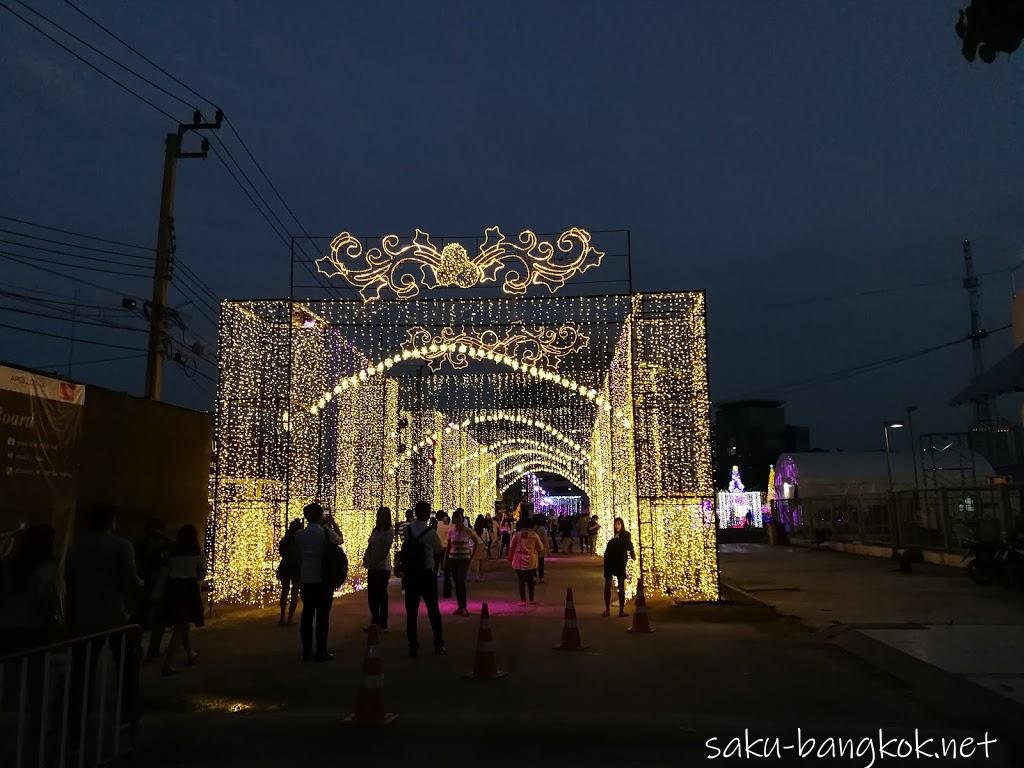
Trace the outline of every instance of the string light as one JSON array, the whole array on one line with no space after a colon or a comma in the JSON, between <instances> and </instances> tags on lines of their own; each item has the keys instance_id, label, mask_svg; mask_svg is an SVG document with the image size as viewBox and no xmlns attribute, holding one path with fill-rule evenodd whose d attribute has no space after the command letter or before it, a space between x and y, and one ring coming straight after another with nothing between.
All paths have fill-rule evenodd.
<instances>
[{"instance_id":1,"label":"string light","mask_svg":"<svg viewBox=\"0 0 1024 768\"><path fill-rule=\"evenodd\" d=\"M417 295L422 287L428 290L443 287L469 288L496 280L503 270L502 291L511 295L523 295L531 285L545 286L552 294L564 286L569 279L601 264L604 253L591 247L591 233L579 228L572 228L560 234L555 243L540 240L530 229L518 234L518 243L508 241L497 226L487 228L476 256L472 257L461 243L451 242L439 249L431 242L429 234L418 229L411 241L403 245L400 237L394 234L383 236L380 248L371 248L364 253L361 240L349 232L342 232L331 241L329 254L315 261L318 271L328 277L340 277L358 289L365 302L380 299L382 290L388 289L397 299L408 299Z\"/></svg>"},{"instance_id":2,"label":"string light","mask_svg":"<svg viewBox=\"0 0 1024 768\"><path fill-rule=\"evenodd\" d=\"M614 517L622 517L633 536L648 589L685 600L712 600L718 596L703 293L388 301L224 302L220 319L220 369L216 428L218 464L210 538L216 599L259 604L274 599L277 541L305 504L317 500L338 518L349 550L351 577L344 590L361 589L365 576L359 558L379 505L389 506L398 514L422 498L446 509L462 506L470 516L492 511L495 498L528 473L558 473L586 493L600 522L599 549L612 533ZM454 249L437 250L436 262L427 265L431 283L461 285L473 260ZM630 592L641 574L639 563L630 565ZM351 261L350 243L336 252ZM384 253L387 270L396 262Z\"/></svg>"}]
</instances>

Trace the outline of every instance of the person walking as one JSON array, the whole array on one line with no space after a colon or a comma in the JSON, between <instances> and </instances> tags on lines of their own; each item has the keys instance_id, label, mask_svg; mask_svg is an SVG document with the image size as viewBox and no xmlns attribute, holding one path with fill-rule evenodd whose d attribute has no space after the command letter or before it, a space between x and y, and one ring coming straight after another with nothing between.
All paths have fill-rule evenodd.
<instances>
[{"instance_id":1,"label":"person walking","mask_svg":"<svg viewBox=\"0 0 1024 768\"><path fill-rule=\"evenodd\" d=\"M451 528L450 519L444 510L440 510L435 514L437 534L442 550L435 560L435 579L439 571L443 574L443 597L447 599L452 596L452 583L451 572L447 562L448 537Z\"/></svg>"},{"instance_id":2,"label":"person walking","mask_svg":"<svg viewBox=\"0 0 1024 768\"><path fill-rule=\"evenodd\" d=\"M604 599L605 609L601 616L610 616L611 586L612 578L616 578L618 589L619 617L624 617L628 615L624 610L625 600L625 582L627 558L636 559L629 532L625 528L622 517L615 517L613 524L613 535L607 543L604 554Z\"/></svg>"},{"instance_id":3,"label":"person walking","mask_svg":"<svg viewBox=\"0 0 1024 768\"><path fill-rule=\"evenodd\" d=\"M589 519L587 530L588 548L591 553L596 553L597 539L601 526L597 515L592 515Z\"/></svg>"},{"instance_id":4,"label":"person walking","mask_svg":"<svg viewBox=\"0 0 1024 768\"><path fill-rule=\"evenodd\" d=\"M69 635L78 636L98 634L130 624L130 608L144 584L136 571L133 546L128 540L114 534L117 512L111 504L97 504L86 511L88 531L69 548L65 563L66 613ZM72 651L71 701L69 722L72 743L78 737L84 690L92 690L100 653L108 646L116 664L123 664L126 670L134 669L138 663L139 648L136 643L122 642L115 636L103 636L84 644L76 645ZM125 674L122 683L122 725L134 725L137 721L138 674Z\"/></svg>"},{"instance_id":5,"label":"person walking","mask_svg":"<svg viewBox=\"0 0 1024 768\"><path fill-rule=\"evenodd\" d=\"M502 515L499 525L500 546L499 546L498 557L509 553L512 533L510 516L506 513Z\"/></svg>"},{"instance_id":6,"label":"person walking","mask_svg":"<svg viewBox=\"0 0 1024 768\"><path fill-rule=\"evenodd\" d=\"M306 527L295 534L300 558L300 593L303 605L300 617L300 634L303 651L303 661L328 662L335 657L327 649L330 615L333 599L333 590L323 580L323 558L327 546L339 546L344 542L337 526L318 503L310 503L304 508L303 514L307 522ZM313 653L314 623L315 623L316 654Z\"/></svg>"},{"instance_id":7,"label":"person walking","mask_svg":"<svg viewBox=\"0 0 1024 768\"><path fill-rule=\"evenodd\" d=\"M482 571L484 559L489 556L490 543L490 528L482 515L478 515L473 527L473 531L478 541L477 545L474 548L472 556L470 560L470 573L473 574L475 581L479 582L483 581L483 575Z\"/></svg>"},{"instance_id":8,"label":"person walking","mask_svg":"<svg viewBox=\"0 0 1024 768\"><path fill-rule=\"evenodd\" d=\"M280 598L280 611L279 626L291 625L299 598L300 582L300 565L301 559L298 545L295 538L297 533L302 530L303 524L301 519L296 518L289 524L288 529L278 545L278 550L281 560L276 571L276 576L281 583ZM288 610L286 619L286 605Z\"/></svg>"},{"instance_id":9,"label":"person walking","mask_svg":"<svg viewBox=\"0 0 1024 768\"><path fill-rule=\"evenodd\" d=\"M431 514L430 503L422 500L415 507L415 519L407 528L406 538L400 553L405 588L406 626L410 657L417 658L419 646L417 624L420 600L425 604L433 635L435 655L444 655L443 626L438 601L436 572L434 566L437 556L444 552L436 531L429 524Z\"/></svg>"},{"instance_id":10,"label":"person walking","mask_svg":"<svg viewBox=\"0 0 1024 768\"><path fill-rule=\"evenodd\" d=\"M542 550L538 555L537 578L537 584L544 584L545 562L545 556L548 549L546 516L539 514L534 514L534 508L532 504L524 505L524 510L527 515L533 517L534 523L534 531L538 536L542 545Z\"/></svg>"},{"instance_id":11,"label":"person walking","mask_svg":"<svg viewBox=\"0 0 1024 768\"><path fill-rule=\"evenodd\" d=\"M588 545L588 529L589 521L586 515L580 514L576 521L576 533L579 543L579 548L581 553L586 553L590 551Z\"/></svg>"},{"instance_id":12,"label":"person walking","mask_svg":"<svg viewBox=\"0 0 1024 768\"><path fill-rule=\"evenodd\" d=\"M394 538L394 528L391 517L391 510L387 507L380 507L377 512L375 527L369 536L368 543L363 559L363 565L367 571L367 597L371 623L366 628L367 632L370 625L376 625L380 631L386 631L388 627L388 588L392 567L392 549Z\"/></svg>"},{"instance_id":13,"label":"person walking","mask_svg":"<svg viewBox=\"0 0 1024 768\"><path fill-rule=\"evenodd\" d=\"M472 529L466 524L464 510L458 508L455 512L452 519L453 523L449 532L447 552L448 569L451 574L454 584L458 608L454 611L454 615L470 616L467 606L467 577L471 561L475 551L482 548L482 542Z\"/></svg>"},{"instance_id":14,"label":"person walking","mask_svg":"<svg viewBox=\"0 0 1024 768\"><path fill-rule=\"evenodd\" d=\"M485 531L486 535L484 539L486 548L486 555L489 560L493 555L492 551L494 545L498 539L498 531L496 523L488 512L484 517Z\"/></svg>"},{"instance_id":15,"label":"person walking","mask_svg":"<svg viewBox=\"0 0 1024 768\"><path fill-rule=\"evenodd\" d=\"M22 531L18 545L7 562L0 579L0 656L21 650L50 644L58 637L61 615L57 584L57 564L55 554L55 531L49 524L32 524Z\"/></svg>"},{"instance_id":16,"label":"person walking","mask_svg":"<svg viewBox=\"0 0 1024 768\"><path fill-rule=\"evenodd\" d=\"M535 604L534 594L535 590L534 578L538 564L539 555L543 554L543 544L533 529L534 521L530 518L520 519L521 527L511 539L508 557L517 576L521 605L527 605L527 594L530 604Z\"/></svg>"},{"instance_id":17,"label":"person walking","mask_svg":"<svg viewBox=\"0 0 1024 768\"><path fill-rule=\"evenodd\" d=\"M203 606L200 591L200 581L205 578L206 570L205 558L200 548L197 529L191 525L184 525L179 530L177 537L168 554L165 599L166 621L172 628L172 634L164 659L162 674L166 676L175 674L179 671L173 666L174 653L179 644L184 654L187 666L193 666L200 655L191 648L190 626L202 627L204 623Z\"/></svg>"},{"instance_id":18,"label":"person walking","mask_svg":"<svg viewBox=\"0 0 1024 768\"><path fill-rule=\"evenodd\" d=\"M571 517L565 514L559 521L560 534L562 542L567 554L572 554L573 543L572 538L572 534L573 526Z\"/></svg>"},{"instance_id":19,"label":"person walking","mask_svg":"<svg viewBox=\"0 0 1024 768\"><path fill-rule=\"evenodd\" d=\"M161 519L154 518L146 521L144 537L136 542L134 546L135 559L143 584L139 602L139 620L142 627L150 631L146 661L153 661L160 656L163 635L166 627L165 623L164 594L167 576L167 562L172 542L166 533L165 524Z\"/></svg>"}]
</instances>

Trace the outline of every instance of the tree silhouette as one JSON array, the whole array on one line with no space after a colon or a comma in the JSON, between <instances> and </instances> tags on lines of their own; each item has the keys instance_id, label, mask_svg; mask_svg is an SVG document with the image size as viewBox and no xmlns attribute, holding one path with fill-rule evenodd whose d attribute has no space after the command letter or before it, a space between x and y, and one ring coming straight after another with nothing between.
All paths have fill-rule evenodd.
<instances>
[{"instance_id":1,"label":"tree silhouette","mask_svg":"<svg viewBox=\"0 0 1024 768\"><path fill-rule=\"evenodd\" d=\"M972 0L967 9L959 11L959 19L955 27L958 37L963 41L962 52L967 61L973 62L976 55L987 63L992 63L999 52L1010 54L1018 48L1024 38L1024 0Z\"/></svg>"}]
</instances>

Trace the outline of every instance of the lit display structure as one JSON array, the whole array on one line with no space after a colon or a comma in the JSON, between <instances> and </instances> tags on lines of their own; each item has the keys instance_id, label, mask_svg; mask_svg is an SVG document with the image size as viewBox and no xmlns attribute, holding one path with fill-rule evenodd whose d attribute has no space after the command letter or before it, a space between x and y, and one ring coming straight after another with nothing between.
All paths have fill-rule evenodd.
<instances>
[{"instance_id":1,"label":"lit display structure","mask_svg":"<svg viewBox=\"0 0 1024 768\"><path fill-rule=\"evenodd\" d=\"M600 553L619 515L633 534L647 591L695 601L717 600L719 592L713 498L704 293L680 292L589 296L515 296L448 298L299 299L222 302L220 313L214 502L208 536L215 600L262 604L274 598L278 540L306 503L317 500L334 513L342 529L351 567L346 591L362 588L365 576L359 564L378 506L389 506L397 517L421 498L442 509L464 508L470 519L491 511L503 488L532 471L564 475L588 495L590 510L601 518Z\"/></svg>"}]
</instances>

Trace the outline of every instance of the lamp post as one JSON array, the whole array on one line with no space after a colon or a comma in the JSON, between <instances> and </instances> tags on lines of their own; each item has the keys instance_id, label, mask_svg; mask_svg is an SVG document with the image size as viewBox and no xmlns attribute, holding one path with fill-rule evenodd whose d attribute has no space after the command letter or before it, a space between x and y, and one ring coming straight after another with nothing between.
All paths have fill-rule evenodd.
<instances>
[{"instance_id":1,"label":"lamp post","mask_svg":"<svg viewBox=\"0 0 1024 768\"><path fill-rule=\"evenodd\" d=\"M919 484L916 455L918 451L918 447L916 444L912 418L912 413L917 410L917 406L906 406L907 424L909 431L910 444L911 448L912 464L914 475L914 487L916 492L919 491Z\"/></svg>"},{"instance_id":2,"label":"lamp post","mask_svg":"<svg viewBox=\"0 0 1024 768\"><path fill-rule=\"evenodd\" d=\"M893 422L885 421L883 425L888 481L889 502L891 535L894 548L898 546L898 532L891 460L891 451L889 435L889 429L895 429L902 428L903 424L899 422Z\"/></svg>"}]
</instances>

